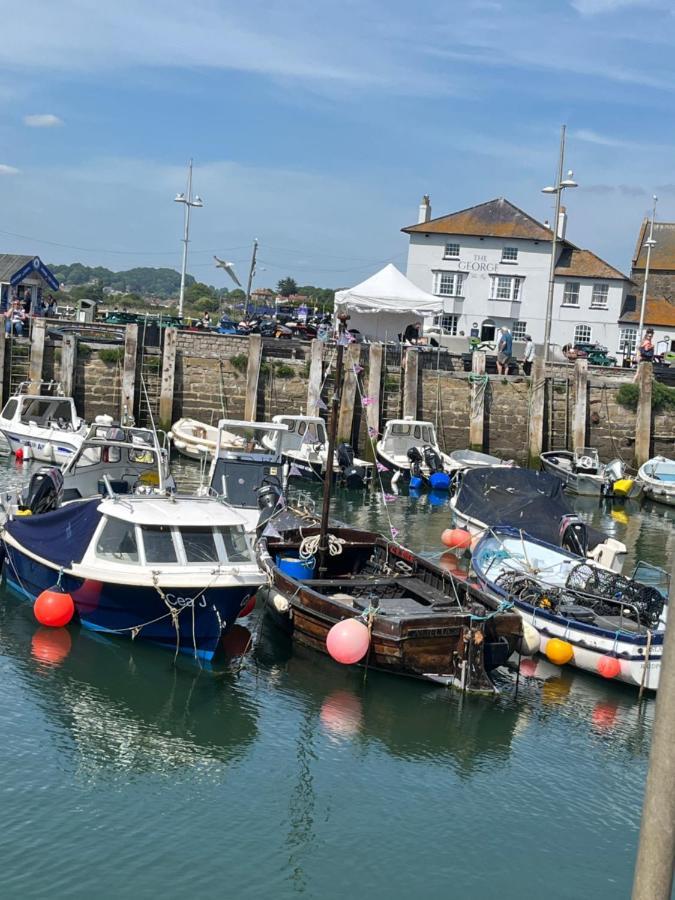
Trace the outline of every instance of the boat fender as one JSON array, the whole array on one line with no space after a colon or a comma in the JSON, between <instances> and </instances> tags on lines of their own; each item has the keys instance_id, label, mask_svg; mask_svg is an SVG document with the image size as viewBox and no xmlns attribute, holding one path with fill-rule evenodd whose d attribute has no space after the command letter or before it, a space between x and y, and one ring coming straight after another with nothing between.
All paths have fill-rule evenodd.
<instances>
[{"instance_id":1,"label":"boat fender","mask_svg":"<svg viewBox=\"0 0 675 900\"><path fill-rule=\"evenodd\" d=\"M616 496L625 497L629 495L633 487L634 483L633 479L627 478L623 478L614 482L612 486L613 492Z\"/></svg>"},{"instance_id":2,"label":"boat fender","mask_svg":"<svg viewBox=\"0 0 675 900\"><path fill-rule=\"evenodd\" d=\"M522 632L518 644L518 651L523 656L534 656L540 651L541 639L538 630L527 622L522 622Z\"/></svg>"},{"instance_id":3,"label":"boat fender","mask_svg":"<svg viewBox=\"0 0 675 900\"><path fill-rule=\"evenodd\" d=\"M419 489L422 485L422 478L418 476L414 475L411 476L409 485L411 489Z\"/></svg>"},{"instance_id":4,"label":"boat fender","mask_svg":"<svg viewBox=\"0 0 675 900\"><path fill-rule=\"evenodd\" d=\"M401 476L401 470L396 470L396 471L392 477L391 482L392 486L396 484L400 478Z\"/></svg>"},{"instance_id":5,"label":"boat fender","mask_svg":"<svg viewBox=\"0 0 675 900\"><path fill-rule=\"evenodd\" d=\"M277 612L283 614L288 614L290 609L290 603L287 597L280 593L275 592L270 595L269 601Z\"/></svg>"}]
</instances>

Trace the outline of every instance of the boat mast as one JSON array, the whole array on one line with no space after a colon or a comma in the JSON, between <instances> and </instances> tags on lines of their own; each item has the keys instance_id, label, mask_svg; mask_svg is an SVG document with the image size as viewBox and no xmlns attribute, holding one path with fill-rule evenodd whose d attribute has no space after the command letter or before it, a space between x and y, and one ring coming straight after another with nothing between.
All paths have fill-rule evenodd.
<instances>
[{"instance_id":1,"label":"boat mast","mask_svg":"<svg viewBox=\"0 0 675 900\"><path fill-rule=\"evenodd\" d=\"M323 494L323 500L318 547L319 565L319 576L325 575L328 550L327 536L333 474L333 465L337 433L340 402L342 391L343 357L344 348L343 344L338 344L335 374L335 382L331 405L331 413Z\"/></svg>"}]
</instances>

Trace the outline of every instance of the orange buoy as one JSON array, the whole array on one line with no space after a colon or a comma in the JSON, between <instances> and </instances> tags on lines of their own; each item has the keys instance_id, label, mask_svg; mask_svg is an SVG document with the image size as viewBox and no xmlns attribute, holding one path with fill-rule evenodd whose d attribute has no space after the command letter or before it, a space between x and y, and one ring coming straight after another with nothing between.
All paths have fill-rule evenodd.
<instances>
[{"instance_id":1,"label":"orange buoy","mask_svg":"<svg viewBox=\"0 0 675 900\"><path fill-rule=\"evenodd\" d=\"M617 677L621 671L620 661L616 657L609 655L604 655L599 659L597 667L598 673L603 677L609 679Z\"/></svg>"},{"instance_id":2,"label":"orange buoy","mask_svg":"<svg viewBox=\"0 0 675 900\"><path fill-rule=\"evenodd\" d=\"M471 545L471 534L465 529L456 528L452 529L445 529L441 535L441 542L446 546L452 549L468 549Z\"/></svg>"},{"instance_id":3,"label":"orange buoy","mask_svg":"<svg viewBox=\"0 0 675 900\"><path fill-rule=\"evenodd\" d=\"M326 637L326 645L329 655L338 662L347 665L359 662L367 653L370 641L370 635L366 625L355 619L345 619L332 626Z\"/></svg>"},{"instance_id":4,"label":"orange buoy","mask_svg":"<svg viewBox=\"0 0 675 900\"><path fill-rule=\"evenodd\" d=\"M550 662L562 666L569 662L573 657L574 653L572 645L568 642L557 638L554 638L548 641L545 649L545 653Z\"/></svg>"},{"instance_id":5,"label":"orange buoy","mask_svg":"<svg viewBox=\"0 0 675 900\"><path fill-rule=\"evenodd\" d=\"M66 628L52 628L39 627L31 639L31 655L38 662L51 666L56 666L63 662L70 652L72 645L70 633Z\"/></svg>"},{"instance_id":6,"label":"orange buoy","mask_svg":"<svg viewBox=\"0 0 675 900\"><path fill-rule=\"evenodd\" d=\"M241 609L237 616L238 618L242 618L248 616L255 609L256 603L256 594L254 594L248 598L245 604Z\"/></svg>"},{"instance_id":7,"label":"orange buoy","mask_svg":"<svg viewBox=\"0 0 675 900\"><path fill-rule=\"evenodd\" d=\"M41 592L38 596L33 607L35 616L40 624L50 627L61 627L68 624L71 620L75 611L74 601L70 594L56 589L48 589Z\"/></svg>"}]
</instances>

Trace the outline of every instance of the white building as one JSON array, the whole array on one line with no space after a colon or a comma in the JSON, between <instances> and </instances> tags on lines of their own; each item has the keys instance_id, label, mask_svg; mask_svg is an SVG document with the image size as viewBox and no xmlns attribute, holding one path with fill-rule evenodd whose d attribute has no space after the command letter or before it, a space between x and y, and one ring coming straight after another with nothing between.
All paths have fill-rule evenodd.
<instances>
[{"instance_id":1,"label":"white building","mask_svg":"<svg viewBox=\"0 0 675 900\"><path fill-rule=\"evenodd\" d=\"M419 212L418 223L402 229L410 238L406 276L422 289L443 298L442 323L451 334L469 336L476 327L482 340L491 341L499 327L508 326L517 340L529 333L537 345L543 343L553 231L503 198L497 199L432 220L429 198L424 196ZM632 285L629 279L590 251L580 249L565 239L566 213L563 208L559 222L552 322L552 345L580 342L597 342L615 352L618 347L618 322L624 300Z\"/></svg>"}]
</instances>

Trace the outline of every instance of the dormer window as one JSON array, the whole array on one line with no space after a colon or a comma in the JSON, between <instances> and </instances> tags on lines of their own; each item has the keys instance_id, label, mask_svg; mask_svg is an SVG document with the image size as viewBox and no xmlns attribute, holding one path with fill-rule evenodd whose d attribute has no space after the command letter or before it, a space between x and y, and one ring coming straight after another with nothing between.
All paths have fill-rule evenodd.
<instances>
[{"instance_id":1,"label":"dormer window","mask_svg":"<svg viewBox=\"0 0 675 900\"><path fill-rule=\"evenodd\" d=\"M444 251L444 259L458 259L460 254L460 243L446 243Z\"/></svg>"},{"instance_id":2,"label":"dormer window","mask_svg":"<svg viewBox=\"0 0 675 900\"><path fill-rule=\"evenodd\" d=\"M518 247L502 247L502 254L501 263L517 263L518 259Z\"/></svg>"}]
</instances>

